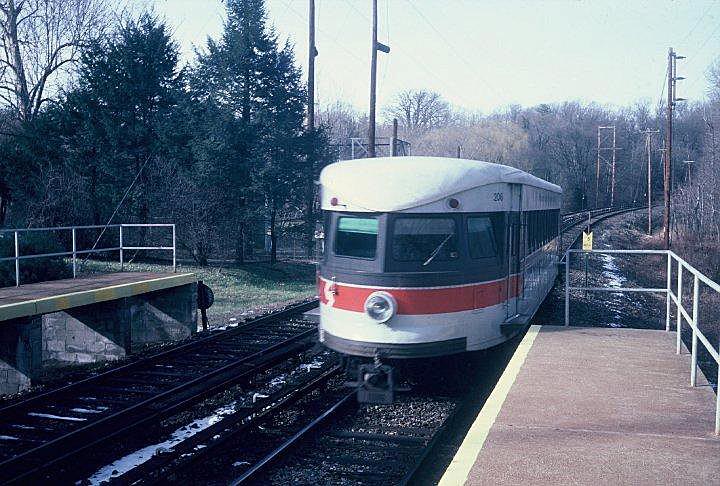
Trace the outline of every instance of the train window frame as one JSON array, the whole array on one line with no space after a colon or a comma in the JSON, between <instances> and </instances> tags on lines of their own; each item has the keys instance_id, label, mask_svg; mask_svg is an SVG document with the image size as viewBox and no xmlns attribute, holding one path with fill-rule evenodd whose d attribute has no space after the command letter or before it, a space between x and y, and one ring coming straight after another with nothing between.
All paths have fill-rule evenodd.
<instances>
[{"instance_id":1,"label":"train window frame","mask_svg":"<svg viewBox=\"0 0 720 486\"><path fill-rule=\"evenodd\" d=\"M471 213L466 215L464 219L465 241L467 249L467 256L471 261L496 260L501 257L500 249L502 245L498 240L497 224L496 217L493 216L493 213ZM490 255L481 256L477 257L473 257L470 236L470 219L483 219L487 220L489 224L491 240L494 253Z\"/></svg>"},{"instance_id":2,"label":"train window frame","mask_svg":"<svg viewBox=\"0 0 720 486\"><path fill-rule=\"evenodd\" d=\"M378 259L382 228L381 220L379 214L369 215L371 214L338 214L332 227L333 229L333 256L344 259L354 260L375 261ZM375 243L373 255L372 257L361 256L338 253L338 235L341 222L342 219L370 219L375 220L376 224Z\"/></svg>"}]
</instances>

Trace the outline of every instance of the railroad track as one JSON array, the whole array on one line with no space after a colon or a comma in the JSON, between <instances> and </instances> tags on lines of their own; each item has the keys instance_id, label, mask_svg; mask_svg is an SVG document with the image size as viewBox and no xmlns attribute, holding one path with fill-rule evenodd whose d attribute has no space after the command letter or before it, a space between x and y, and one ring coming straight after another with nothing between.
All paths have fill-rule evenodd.
<instances>
[{"instance_id":1,"label":"railroad track","mask_svg":"<svg viewBox=\"0 0 720 486\"><path fill-rule=\"evenodd\" d=\"M230 442L242 443L247 437L246 433L272 419L315 390L342 374L342 369L328 351L319 364L315 361L316 366L306 368L304 372L290 373L289 383L266 395L258 394L261 398L236 406L233 413L173 447L171 451L156 455L140 465L112 479L123 484L158 484L171 480L179 481L187 475L204 467L209 457L213 457L222 453ZM263 389L269 385L266 383L254 383L257 389ZM287 377L287 371L280 374ZM300 364L299 369L307 365Z\"/></svg>"},{"instance_id":2,"label":"railroad track","mask_svg":"<svg viewBox=\"0 0 720 486\"><path fill-rule=\"evenodd\" d=\"M1 407L0 438L0 482L26 481L33 478L41 478L43 472L66 462L92 447L174 414L230 386L250 379L259 372L313 345L316 337L316 324L297 318L301 313L316 306L318 301L310 301L254 320L237 327L208 336L71 384Z\"/></svg>"},{"instance_id":3,"label":"railroad track","mask_svg":"<svg viewBox=\"0 0 720 486\"><path fill-rule=\"evenodd\" d=\"M595 210L570 213L561 216L561 235L564 235L577 226L589 224L591 228L596 224L608 218L628 212L645 208L648 206L630 206L632 207L609 208L604 208ZM561 253L576 244L582 232L578 230L577 234L571 235L569 242L565 242L561 237Z\"/></svg>"},{"instance_id":4,"label":"railroad track","mask_svg":"<svg viewBox=\"0 0 720 486\"><path fill-rule=\"evenodd\" d=\"M330 406L320 412L301 429L288 438L229 483L233 485L281 483L302 475L307 464L312 464L317 475L297 481L305 483L383 485L388 484L413 485L420 471L459 409L459 400L430 398L400 400L391 406L378 406L359 405L355 398L355 392L345 394ZM384 420L395 412L399 414L415 411L418 406L425 412L431 411L434 420L422 426L382 424ZM299 447L302 442L307 447Z\"/></svg>"}]
</instances>

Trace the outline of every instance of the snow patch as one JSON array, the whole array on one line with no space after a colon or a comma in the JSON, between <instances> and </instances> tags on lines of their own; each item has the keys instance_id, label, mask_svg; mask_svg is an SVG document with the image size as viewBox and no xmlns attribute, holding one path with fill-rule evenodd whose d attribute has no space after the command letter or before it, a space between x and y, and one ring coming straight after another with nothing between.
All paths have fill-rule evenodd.
<instances>
[{"instance_id":1,"label":"snow patch","mask_svg":"<svg viewBox=\"0 0 720 486\"><path fill-rule=\"evenodd\" d=\"M616 263L616 259L610 254L600 254L603 268L602 275L606 279L608 288L622 288L626 282L628 280L620 274L620 270ZM613 321L608 324L612 327L623 327L622 321L621 310L626 303L628 296L620 292L610 292L611 299L609 303L609 307L613 312Z\"/></svg>"},{"instance_id":2,"label":"snow patch","mask_svg":"<svg viewBox=\"0 0 720 486\"><path fill-rule=\"evenodd\" d=\"M87 418L75 417L69 417L43 413L30 412L28 415L31 416L46 418L57 420L74 421L79 422L88 420Z\"/></svg>"},{"instance_id":3,"label":"snow patch","mask_svg":"<svg viewBox=\"0 0 720 486\"><path fill-rule=\"evenodd\" d=\"M178 444L220 421L226 416L233 414L236 410L236 401L217 409L207 416L196 420L177 429L171 434L170 438L163 442L150 445L135 451L97 470L88 480L91 485L98 485L127 472L151 459L154 455L163 453L172 450L174 446ZM207 446L200 445L195 448L200 449Z\"/></svg>"}]
</instances>

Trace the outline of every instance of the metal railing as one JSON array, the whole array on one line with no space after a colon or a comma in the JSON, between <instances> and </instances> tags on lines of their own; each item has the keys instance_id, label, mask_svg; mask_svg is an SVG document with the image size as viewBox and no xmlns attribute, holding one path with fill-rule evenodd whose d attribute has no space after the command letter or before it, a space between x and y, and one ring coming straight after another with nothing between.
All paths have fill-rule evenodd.
<instances>
[{"instance_id":1,"label":"metal railing","mask_svg":"<svg viewBox=\"0 0 720 486\"><path fill-rule=\"evenodd\" d=\"M172 264L173 272L176 272L176 231L175 224L153 223L136 223L132 224L94 225L15 229L0 229L0 234L13 234L14 244L14 256L0 258L0 262L15 261L15 286L20 286L20 262L24 260L54 257L72 257L73 278L77 278L77 266L78 256L116 251L119 251L119 262L122 270L125 264L124 257L124 250L147 250L172 251ZM56 232L60 231L71 231L72 251L21 255L20 250L19 237L20 233L41 232ZM123 244L123 229L128 228L157 228L171 228L172 246L128 246ZM113 228L118 228L119 232L118 246L95 248L77 250L77 231L82 230L100 229L104 231Z\"/></svg>"},{"instance_id":2,"label":"metal railing","mask_svg":"<svg viewBox=\"0 0 720 486\"><path fill-rule=\"evenodd\" d=\"M700 286L702 282L720 295L720 285L703 274L671 250L594 250L568 249L565 254L565 326L569 326L570 320L570 290L621 292L650 292L666 294L665 331L671 331L671 302L676 303L676 354L682 354L682 331L683 319L692 330L690 384L693 388L697 385L698 355L698 342L702 343L708 353L714 360L718 366L716 396L715 434L720 435L720 347L716 350L699 328L699 321ZM600 287L570 286L570 257L572 253L594 254L631 254L666 255L667 259L666 278L666 287L656 288L628 287ZM683 271L688 271L693 279L692 315L688 313L682 303ZM673 292L672 272L675 262L677 266L677 290Z\"/></svg>"}]
</instances>

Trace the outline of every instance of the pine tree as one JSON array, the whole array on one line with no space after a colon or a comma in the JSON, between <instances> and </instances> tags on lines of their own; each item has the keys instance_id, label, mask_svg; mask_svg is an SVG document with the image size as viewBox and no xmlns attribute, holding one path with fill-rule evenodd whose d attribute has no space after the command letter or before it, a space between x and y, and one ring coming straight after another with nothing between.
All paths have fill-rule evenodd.
<instances>
[{"instance_id":1,"label":"pine tree","mask_svg":"<svg viewBox=\"0 0 720 486\"><path fill-rule=\"evenodd\" d=\"M268 218L272 243L271 260L276 261L276 236L275 223L278 213L288 202L290 188L298 168L298 160L303 154L302 127L304 104L304 91L299 70L295 65L293 50L288 43L280 50L275 33L266 24L264 0L230 0L227 4L227 18L221 38L217 41L209 40L206 51L200 55L195 79L203 79L197 100L214 104L228 111L237 122L238 130L233 145L236 150L233 161L227 164L227 180L234 190L227 192L235 201L228 201L228 206L235 208L236 225L242 228L248 218L258 215ZM241 259L244 241L239 246Z\"/></svg>"}]
</instances>

